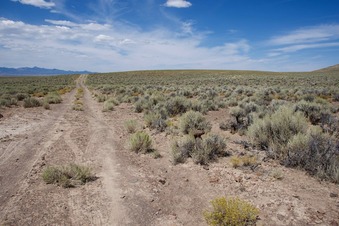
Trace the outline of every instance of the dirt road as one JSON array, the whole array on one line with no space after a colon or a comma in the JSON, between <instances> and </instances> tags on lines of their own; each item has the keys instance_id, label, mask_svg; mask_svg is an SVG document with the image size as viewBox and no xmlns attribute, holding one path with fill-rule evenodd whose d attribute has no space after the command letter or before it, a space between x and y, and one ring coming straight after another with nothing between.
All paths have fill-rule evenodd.
<instances>
[{"instance_id":1,"label":"dirt road","mask_svg":"<svg viewBox=\"0 0 339 226\"><path fill-rule=\"evenodd\" d=\"M0 219L5 223L13 225L42 225L46 224L73 225L127 225L128 221L120 197L121 192L117 184L119 180L118 165L115 159L115 151L114 130L103 121L101 109L93 99L84 84L85 75L81 75L76 85L84 89L84 111L72 111L72 103L75 99L75 90L65 97L63 103L59 105L54 105L48 115L42 115L41 122L28 124L32 121L27 120L27 132L20 131L15 135L7 135L8 141L2 143L0 155L0 181L1 185L0 196ZM76 163L88 166L96 173L98 180L81 187L70 189L65 189L51 185L45 185L41 179L42 168L48 165L63 165L69 163ZM25 118L29 115L20 115ZM7 126L2 124L3 128Z\"/></svg>"}]
</instances>

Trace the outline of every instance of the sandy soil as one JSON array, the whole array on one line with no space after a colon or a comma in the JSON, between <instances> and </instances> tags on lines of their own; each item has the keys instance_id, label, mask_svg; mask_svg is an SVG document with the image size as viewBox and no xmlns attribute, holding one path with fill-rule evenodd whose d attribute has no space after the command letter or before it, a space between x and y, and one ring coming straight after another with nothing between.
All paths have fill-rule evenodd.
<instances>
[{"instance_id":1,"label":"sandy soil","mask_svg":"<svg viewBox=\"0 0 339 226\"><path fill-rule=\"evenodd\" d=\"M250 202L260 209L260 219L257 225L339 225L339 186L328 182L319 181L298 170L285 168L274 161L262 161L255 169L247 168L232 168L228 157L204 167L196 165L189 159L187 163L174 166L171 162L169 152L173 136L146 130L152 136L154 148L158 150L162 157L155 160L151 155L139 155L128 151L128 134L124 127L124 121L136 118L141 129L143 125L142 114L134 113L132 105L124 104L117 106L113 112L102 112L102 105L94 100L83 82L87 76L81 76L77 85L84 88L84 111L72 111L75 90L64 96L63 104L53 105L51 111L41 108L29 109L17 108L0 109L0 113L4 115L0 120L0 224L11 225L206 225L202 216L203 211L210 208L209 201L215 197L226 196L237 196ZM43 169L50 165L63 165L70 163L75 163L90 166L98 180L73 188L65 189L52 184L45 184L41 177ZM218 128L219 123L229 116L226 109L216 112L210 112L207 117L213 124L212 131L227 138L227 149L235 154L251 152L260 159L264 159L264 153L246 149L240 144L245 138L238 135L233 135ZM275 179L272 174L279 171L283 177L282 181Z\"/></svg>"}]
</instances>

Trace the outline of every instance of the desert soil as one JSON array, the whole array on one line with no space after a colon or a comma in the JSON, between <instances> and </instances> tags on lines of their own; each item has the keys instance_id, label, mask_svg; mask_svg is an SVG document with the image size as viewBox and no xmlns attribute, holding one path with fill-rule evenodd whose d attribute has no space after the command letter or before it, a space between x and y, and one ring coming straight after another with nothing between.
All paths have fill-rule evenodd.
<instances>
[{"instance_id":1,"label":"desert soil","mask_svg":"<svg viewBox=\"0 0 339 226\"><path fill-rule=\"evenodd\" d=\"M339 186L329 182L321 181L308 175L302 171L283 167L276 162L265 158L264 153L253 150L246 150L242 144L244 137L220 130L218 126L228 115L227 110L209 112L207 117L213 124L212 131L227 138L227 149L234 154L251 152L261 160L256 168L233 168L228 158L222 158L216 162L204 167L195 164L190 160L183 164L175 165L171 164L170 149L173 136L144 129L153 137L153 146L163 157L155 159L150 155L135 154L128 150L128 141L129 135L124 127L124 122L130 119L138 120L140 130L143 128L143 114L134 113L132 104L120 104L111 112L102 112L102 104L95 101L84 83L87 75L81 75L76 86L84 88L84 111L72 111L76 90L63 96L63 103L52 106L50 111L40 108L25 109L21 107L0 109L0 113L5 117L0 119L0 225L160 225L206 225L202 212L211 208L209 201L219 196L239 197L257 206L261 210L257 225L330 225L334 226L339 224ZM95 175L97 180L71 188L63 188L53 184L46 184L42 179L42 172L47 166L64 165L75 163L90 167ZM274 177L274 173L280 173L283 178L279 180Z\"/></svg>"}]
</instances>

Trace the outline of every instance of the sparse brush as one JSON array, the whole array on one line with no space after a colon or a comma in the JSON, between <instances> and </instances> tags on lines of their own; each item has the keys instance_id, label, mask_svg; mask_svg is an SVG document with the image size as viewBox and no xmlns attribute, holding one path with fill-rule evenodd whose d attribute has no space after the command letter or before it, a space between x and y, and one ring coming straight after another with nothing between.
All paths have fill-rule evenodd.
<instances>
[{"instance_id":1,"label":"sparse brush","mask_svg":"<svg viewBox=\"0 0 339 226\"><path fill-rule=\"evenodd\" d=\"M247 134L252 140L253 143L262 149L267 150L272 147L279 147L273 154L277 157L285 155L281 147L285 146L288 142L290 138L299 133L305 133L308 126L306 118L299 112L294 112L292 108L283 106L276 112L271 115L267 115L262 119L256 118L253 123L248 129Z\"/></svg>"},{"instance_id":2,"label":"sparse brush","mask_svg":"<svg viewBox=\"0 0 339 226\"><path fill-rule=\"evenodd\" d=\"M232 167L237 168L241 166L242 164L241 158L240 158L237 156L232 156L230 160L230 161L232 165Z\"/></svg>"},{"instance_id":3,"label":"sparse brush","mask_svg":"<svg viewBox=\"0 0 339 226\"><path fill-rule=\"evenodd\" d=\"M209 135L208 137L203 139L199 138L195 139L193 136L186 136L183 140L175 141L172 146L172 156L173 164L184 163L189 156L193 159L194 163L204 165L211 161L216 159L218 157L225 156L229 154L223 150L226 148L226 143L222 138L217 135Z\"/></svg>"},{"instance_id":4,"label":"sparse brush","mask_svg":"<svg viewBox=\"0 0 339 226\"><path fill-rule=\"evenodd\" d=\"M278 170L276 169L271 172L271 176L277 180L281 180L285 177L284 176L281 170Z\"/></svg>"},{"instance_id":5,"label":"sparse brush","mask_svg":"<svg viewBox=\"0 0 339 226\"><path fill-rule=\"evenodd\" d=\"M190 103L187 98L183 97L175 97L167 100L165 104L165 107L167 111L169 116L173 117L174 116L179 115L184 113L190 109Z\"/></svg>"},{"instance_id":6,"label":"sparse brush","mask_svg":"<svg viewBox=\"0 0 339 226\"><path fill-rule=\"evenodd\" d=\"M186 112L180 119L180 125L181 131L185 134L190 134L195 135L196 132L202 133L200 136L210 131L211 129L211 125L206 119L200 112L188 111L190 112Z\"/></svg>"},{"instance_id":7,"label":"sparse brush","mask_svg":"<svg viewBox=\"0 0 339 226\"><path fill-rule=\"evenodd\" d=\"M55 92L47 94L44 98L44 102L46 102L50 104L57 104L62 102L62 98L61 97L57 92Z\"/></svg>"},{"instance_id":8,"label":"sparse brush","mask_svg":"<svg viewBox=\"0 0 339 226\"><path fill-rule=\"evenodd\" d=\"M124 124L126 129L128 133L135 133L138 126L138 124L136 120L127 120Z\"/></svg>"},{"instance_id":9,"label":"sparse brush","mask_svg":"<svg viewBox=\"0 0 339 226\"><path fill-rule=\"evenodd\" d=\"M229 154L229 153L225 151L226 145L225 139L224 139L218 135L214 134L210 134L205 138L203 139L204 149L208 150L207 151L209 160L216 159L217 157L221 157L228 156Z\"/></svg>"},{"instance_id":10,"label":"sparse brush","mask_svg":"<svg viewBox=\"0 0 339 226\"><path fill-rule=\"evenodd\" d=\"M48 184L56 184L63 187L67 188L68 187L73 187L79 184L84 184L94 179L94 177L91 172L90 168L86 167L87 166L82 166L75 164L71 164L67 166L50 166L46 168L43 172L42 177L44 181Z\"/></svg>"},{"instance_id":11,"label":"sparse brush","mask_svg":"<svg viewBox=\"0 0 339 226\"><path fill-rule=\"evenodd\" d=\"M33 97L28 98L24 99L24 105L22 105L26 108L29 108L38 107L42 105L41 101Z\"/></svg>"},{"instance_id":12,"label":"sparse brush","mask_svg":"<svg viewBox=\"0 0 339 226\"><path fill-rule=\"evenodd\" d=\"M158 113L147 113L146 115L145 113L144 119L147 127L152 128L150 129L155 129L160 132L166 131L165 130L167 126L166 120L162 118L162 116Z\"/></svg>"},{"instance_id":13,"label":"sparse brush","mask_svg":"<svg viewBox=\"0 0 339 226\"><path fill-rule=\"evenodd\" d=\"M114 104L113 103L109 101L105 101L103 107L102 111L104 112L113 111L114 109Z\"/></svg>"},{"instance_id":14,"label":"sparse brush","mask_svg":"<svg viewBox=\"0 0 339 226\"><path fill-rule=\"evenodd\" d=\"M254 156L245 155L241 157L242 165L245 166L252 166L257 164L257 158Z\"/></svg>"},{"instance_id":15,"label":"sparse brush","mask_svg":"<svg viewBox=\"0 0 339 226\"><path fill-rule=\"evenodd\" d=\"M43 104L44 109L48 110L52 109L50 107L50 104L48 102L44 101Z\"/></svg>"},{"instance_id":16,"label":"sparse brush","mask_svg":"<svg viewBox=\"0 0 339 226\"><path fill-rule=\"evenodd\" d=\"M137 153L146 153L151 150L152 142L152 141L149 135L146 133L142 131L139 131L131 135L130 140L130 150Z\"/></svg>"},{"instance_id":17,"label":"sparse brush","mask_svg":"<svg viewBox=\"0 0 339 226\"><path fill-rule=\"evenodd\" d=\"M257 219L258 213L259 215L259 210L254 206L249 203L238 198L230 198L220 197L222 198L217 198L211 201L212 206L214 210L204 212L204 217L208 225L215 226L227 225L228 226L237 226L254 225Z\"/></svg>"}]
</instances>

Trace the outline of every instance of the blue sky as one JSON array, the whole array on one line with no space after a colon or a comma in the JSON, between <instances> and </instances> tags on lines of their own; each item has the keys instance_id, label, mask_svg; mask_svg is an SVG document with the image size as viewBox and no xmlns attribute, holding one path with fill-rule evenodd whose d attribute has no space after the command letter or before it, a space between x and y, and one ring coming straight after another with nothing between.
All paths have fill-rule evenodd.
<instances>
[{"instance_id":1,"label":"blue sky","mask_svg":"<svg viewBox=\"0 0 339 226\"><path fill-rule=\"evenodd\" d=\"M100 72L157 69L229 69L285 71L308 71L339 63L339 0L216 0L212 1L200 0L73 0L1 0L0 9L0 66L13 67L35 66L71 70L87 70Z\"/></svg>"}]
</instances>

